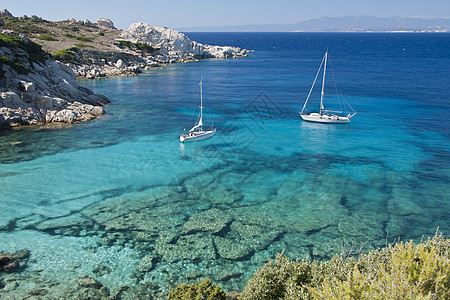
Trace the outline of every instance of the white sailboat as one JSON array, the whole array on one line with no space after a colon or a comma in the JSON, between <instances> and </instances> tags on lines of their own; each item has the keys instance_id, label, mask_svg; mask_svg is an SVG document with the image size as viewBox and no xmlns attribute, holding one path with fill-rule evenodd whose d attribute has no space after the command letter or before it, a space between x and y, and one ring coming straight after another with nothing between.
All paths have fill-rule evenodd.
<instances>
[{"instance_id":1,"label":"white sailboat","mask_svg":"<svg viewBox=\"0 0 450 300\"><path fill-rule=\"evenodd\" d=\"M213 123L210 128L206 130L203 129L203 99L202 82L202 78L199 83L200 87L201 104L200 107L200 116L198 121L195 126L192 127L187 134L182 134L179 139L180 139L180 142L190 142L199 141L212 137L216 132L216 128L214 128Z\"/></svg>"},{"instance_id":2,"label":"white sailboat","mask_svg":"<svg viewBox=\"0 0 450 300\"><path fill-rule=\"evenodd\" d=\"M347 105L350 108L351 112L345 115L338 115L343 113L340 111L336 111L326 110L324 106L324 89L326 72L328 53L328 49L323 58L315 78L309 93L306 100L300 113L301 118L306 121L312 122L327 123L340 123L342 124L350 122L350 118L354 116L356 113L346 101L343 106ZM307 113L305 112L306 106L313 90L318 77L321 70L323 65L323 74L321 94L319 112Z\"/></svg>"}]
</instances>

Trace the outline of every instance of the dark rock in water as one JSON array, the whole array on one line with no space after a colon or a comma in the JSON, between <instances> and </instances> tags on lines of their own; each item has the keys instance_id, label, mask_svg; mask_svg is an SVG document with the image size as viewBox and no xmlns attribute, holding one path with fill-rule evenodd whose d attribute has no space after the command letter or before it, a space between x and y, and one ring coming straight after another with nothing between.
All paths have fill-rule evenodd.
<instances>
[{"instance_id":1,"label":"dark rock in water","mask_svg":"<svg viewBox=\"0 0 450 300\"><path fill-rule=\"evenodd\" d=\"M88 276L82 276L84 277L80 277L77 282L80 287L91 287L96 288L98 289L102 287L102 284L97 281L93 278Z\"/></svg>"},{"instance_id":2,"label":"dark rock in water","mask_svg":"<svg viewBox=\"0 0 450 300\"><path fill-rule=\"evenodd\" d=\"M42 296L48 293L48 290L44 289L37 289L39 290L34 290L29 292L29 295L34 296Z\"/></svg>"},{"instance_id":3,"label":"dark rock in water","mask_svg":"<svg viewBox=\"0 0 450 300\"><path fill-rule=\"evenodd\" d=\"M0 272L4 271L5 272L9 272L19 267L19 262L14 258L10 256L2 254L0 254Z\"/></svg>"},{"instance_id":4,"label":"dark rock in water","mask_svg":"<svg viewBox=\"0 0 450 300\"><path fill-rule=\"evenodd\" d=\"M129 287L125 285L120 285L112 291L109 299L119 299L123 298L121 297L124 292L129 289Z\"/></svg>"},{"instance_id":5,"label":"dark rock in water","mask_svg":"<svg viewBox=\"0 0 450 300\"><path fill-rule=\"evenodd\" d=\"M104 265L99 264L97 265L96 265L92 272L98 276L102 276L111 272L112 271L110 267Z\"/></svg>"}]
</instances>

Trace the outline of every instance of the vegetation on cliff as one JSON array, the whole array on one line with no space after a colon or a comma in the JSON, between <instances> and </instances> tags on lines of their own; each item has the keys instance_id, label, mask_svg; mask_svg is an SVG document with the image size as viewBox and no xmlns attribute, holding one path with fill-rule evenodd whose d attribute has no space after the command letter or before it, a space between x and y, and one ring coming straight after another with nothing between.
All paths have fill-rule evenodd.
<instances>
[{"instance_id":1,"label":"vegetation on cliff","mask_svg":"<svg viewBox=\"0 0 450 300\"><path fill-rule=\"evenodd\" d=\"M277 255L275 260L270 260L255 272L253 277L248 281L239 299L243 300L305 299L450 299L450 239L444 238L442 234L437 234L433 237L418 244L411 242L391 244L383 248L354 257L347 254L336 255L329 261L290 260L283 252ZM205 298L195 298L185 284L170 293L168 299L207 299ZM210 299L223 299L219 297ZM178 298L172 297L176 294Z\"/></svg>"},{"instance_id":2,"label":"vegetation on cliff","mask_svg":"<svg viewBox=\"0 0 450 300\"><path fill-rule=\"evenodd\" d=\"M41 46L25 38L21 38L14 35L0 33L0 47L13 48L17 49L21 49L27 53L30 61L35 62L40 62L45 61L48 57L47 53L43 50Z\"/></svg>"},{"instance_id":3,"label":"vegetation on cliff","mask_svg":"<svg viewBox=\"0 0 450 300\"><path fill-rule=\"evenodd\" d=\"M450 299L450 240L444 238L441 234L437 234L433 237L416 245L411 241L406 243L400 242L365 254L361 254L356 258L343 255L335 255L330 261L324 262L303 260L291 261L282 253L278 255L274 261L269 260L263 267L256 271L253 277L247 283L242 295L239 299L385 299Z\"/></svg>"}]
</instances>

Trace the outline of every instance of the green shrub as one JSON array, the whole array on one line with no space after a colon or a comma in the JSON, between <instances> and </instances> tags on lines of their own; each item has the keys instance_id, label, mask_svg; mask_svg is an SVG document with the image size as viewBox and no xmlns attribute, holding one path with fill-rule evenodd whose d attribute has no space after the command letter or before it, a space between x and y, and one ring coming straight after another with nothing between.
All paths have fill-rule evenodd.
<instances>
[{"instance_id":1,"label":"green shrub","mask_svg":"<svg viewBox=\"0 0 450 300\"><path fill-rule=\"evenodd\" d=\"M14 35L0 33L0 47L5 47L14 49L15 48L20 48L25 51L26 51L28 55L28 59L33 62L44 61L48 56L42 49L40 45L31 41L25 41L18 37Z\"/></svg>"},{"instance_id":2,"label":"green shrub","mask_svg":"<svg viewBox=\"0 0 450 300\"><path fill-rule=\"evenodd\" d=\"M85 42L93 42L93 38L91 38L84 36L76 36L75 38L80 41Z\"/></svg>"},{"instance_id":3,"label":"green shrub","mask_svg":"<svg viewBox=\"0 0 450 300\"><path fill-rule=\"evenodd\" d=\"M226 299L226 295L224 291L221 290L219 286L215 284L211 286L211 282L209 279L205 279L202 283L187 284L183 284L175 289L169 292L168 300L222 300Z\"/></svg>"},{"instance_id":4,"label":"green shrub","mask_svg":"<svg viewBox=\"0 0 450 300\"><path fill-rule=\"evenodd\" d=\"M53 58L56 60L58 60L64 62L70 62L76 59L76 56L74 52L68 49L62 49L57 51L53 54Z\"/></svg>"},{"instance_id":5,"label":"green shrub","mask_svg":"<svg viewBox=\"0 0 450 300\"><path fill-rule=\"evenodd\" d=\"M80 43L77 43L73 45L80 48L95 48L91 45L89 45Z\"/></svg>"},{"instance_id":6,"label":"green shrub","mask_svg":"<svg viewBox=\"0 0 450 300\"><path fill-rule=\"evenodd\" d=\"M58 39L57 39L52 36L48 34L44 34L40 35L36 38L38 39L48 41L58 41Z\"/></svg>"},{"instance_id":7,"label":"green shrub","mask_svg":"<svg viewBox=\"0 0 450 300\"><path fill-rule=\"evenodd\" d=\"M75 38L77 37L73 35L68 33L65 33L64 36L68 38Z\"/></svg>"},{"instance_id":8,"label":"green shrub","mask_svg":"<svg viewBox=\"0 0 450 300\"><path fill-rule=\"evenodd\" d=\"M75 52L78 52L80 49L77 47L71 47L67 49L67 50Z\"/></svg>"},{"instance_id":9,"label":"green shrub","mask_svg":"<svg viewBox=\"0 0 450 300\"><path fill-rule=\"evenodd\" d=\"M126 47L132 49L137 49L146 52L151 53L155 51L156 49L149 45L145 43L138 42L134 43L129 41L121 40L118 41L118 42L121 47Z\"/></svg>"},{"instance_id":10,"label":"green shrub","mask_svg":"<svg viewBox=\"0 0 450 300\"><path fill-rule=\"evenodd\" d=\"M101 31L99 32L98 33L99 36L104 36L104 32Z\"/></svg>"},{"instance_id":11,"label":"green shrub","mask_svg":"<svg viewBox=\"0 0 450 300\"><path fill-rule=\"evenodd\" d=\"M305 261L291 261L281 253L277 256L275 261L270 260L261 268L257 270L252 278L247 282L240 300L251 299L371 299L450 299L450 240L443 238L442 234L437 234L433 237L422 243L415 245L412 241L407 243L399 243L361 255L357 258L347 258L342 255L335 255L329 262Z\"/></svg>"}]
</instances>

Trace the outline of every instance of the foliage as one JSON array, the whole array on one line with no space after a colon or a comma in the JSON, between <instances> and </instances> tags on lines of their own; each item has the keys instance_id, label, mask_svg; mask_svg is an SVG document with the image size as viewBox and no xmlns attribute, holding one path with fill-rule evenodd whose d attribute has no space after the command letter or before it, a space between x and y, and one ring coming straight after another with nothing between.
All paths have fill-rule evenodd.
<instances>
[{"instance_id":1,"label":"foliage","mask_svg":"<svg viewBox=\"0 0 450 300\"><path fill-rule=\"evenodd\" d=\"M78 52L80 49L79 48L74 46L75 47L71 47L67 49L67 50L75 52Z\"/></svg>"},{"instance_id":2,"label":"foliage","mask_svg":"<svg viewBox=\"0 0 450 300\"><path fill-rule=\"evenodd\" d=\"M226 295L224 291L221 290L219 286L215 284L211 286L211 282L209 279L205 279L202 283L187 284L183 284L175 289L169 292L168 300L224 300Z\"/></svg>"},{"instance_id":3,"label":"foliage","mask_svg":"<svg viewBox=\"0 0 450 300\"><path fill-rule=\"evenodd\" d=\"M100 36L104 36L104 32L103 31L99 31L101 32L98 32L99 37Z\"/></svg>"},{"instance_id":4,"label":"foliage","mask_svg":"<svg viewBox=\"0 0 450 300\"><path fill-rule=\"evenodd\" d=\"M30 18L26 17L20 18L8 17L0 18L2 22L1 26L5 29L11 30L17 33L24 34L43 34L50 33L50 31L38 25L49 22L43 19L33 16Z\"/></svg>"},{"instance_id":5,"label":"foliage","mask_svg":"<svg viewBox=\"0 0 450 300\"><path fill-rule=\"evenodd\" d=\"M282 253L278 255L274 261L269 260L263 267L257 270L252 278L247 282L240 300L251 299L450 299L450 240L443 238L441 234L436 233L434 237L417 245L412 242L404 243L399 243L361 255L357 258L350 258L343 255L335 255L329 262L306 261L291 261Z\"/></svg>"},{"instance_id":6,"label":"foliage","mask_svg":"<svg viewBox=\"0 0 450 300\"><path fill-rule=\"evenodd\" d=\"M52 36L48 34L44 34L40 35L36 38L38 39L48 41L58 41L58 39L57 39Z\"/></svg>"},{"instance_id":7,"label":"foliage","mask_svg":"<svg viewBox=\"0 0 450 300\"><path fill-rule=\"evenodd\" d=\"M65 33L64 36L68 38L75 38L77 37L69 33Z\"/></svg>"},{"instance_id":8,"label":"foliage","mask_svg":"<svg viewBox=\"0 0 450 300\"><path fill-rule=\"evenodd\" d=\"M93 38L91 38L84 36L76 36L75 38L80 41L85 42L93 42Z\"/></svg>"},{"instance_id":9,"label":"foliage","mask_svg":"<svg viewBox=\"0 0 450 300\"><path fill-rule=\"evenodd\" d=\"M19 48L27 52L29 60L34 62L43 61L47 58L47 54L43 51L41 46L39 44L32 42L28 40L26 41L14 35L0 33L0 47L7 47L13 49Z\"/></svg>"},{"instance_id":10,"label":"foliage","mask_svg":"<svg viewBox=\"0 0 450 300\"><path fill-rule=\"evenodd\" d=\"M82 48L95 48L91 45L90 45L79 43L74 44L75 47Z\"/></svg>"},{"instance_id":11,"label":"foliage","mask_svg":"<svg viewBox=\"0 0 450 300\"><path fill-rule=\"evenodd\" d=\"M118 42L121 47L125 47L127 48L140 50L144 52L151 53L155 51L156 49L149 45L145 43L138 42L134 43L129 41L121 40L118 41Z\"/></svg>"},{"instance_id":12,"label":"foliage","mask_svg":"<svg viewBox=\"0 0 450 300\"><path fill-rule=\"evenodd\" d=\"M67 49L62 49L57 51L53 54L53 58L56 60L58 60L64 62L70 62L76 59L76 55L75 55L74 51Z\"/></svg>"}]
</instances>

